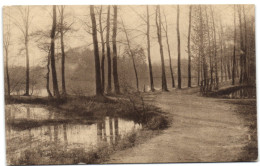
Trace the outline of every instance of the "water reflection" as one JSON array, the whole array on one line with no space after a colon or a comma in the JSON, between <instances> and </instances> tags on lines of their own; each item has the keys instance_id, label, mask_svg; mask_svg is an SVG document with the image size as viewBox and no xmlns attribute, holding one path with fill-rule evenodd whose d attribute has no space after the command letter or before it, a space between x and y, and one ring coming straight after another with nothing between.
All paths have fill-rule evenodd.
<instances>
[{"instance_id":1,"label":"water reflection","mask_svg":"<svg viewBox=\"0 0 260 166\"><path fill-rule=\"evenodd\" d=\"M60 119L64 119L65 117L63 115L56 112L50 111L47 109L42 107L29 105L27 104L14 104L10 105L6 105L5 108L6 116L6 120L26 119L29 120L44 120L55 119L59 118Z\"/></svg>"},{"instance_id":2,"label":"water reflection","mask_svg":"<svg viewBox=\"0 0 260 166\"><path fill-rule=\"evenodd\" d=\"M15 156L22 154L24 150L34 147L40 146L42 142L43 143L54 142L54 144L61 144L67 146L68 148L77 147L81 147L87 150L97 147L101 143L116 144L118 140L119 140L125 136L130 132L138 130L142 128L141 124L137 124L132 121L126 120L116 117L104 117L97 121L96 123L89 125L80 122L76 123L69 123L47 124L42 126L19 131L15 129L8 125L6 125L6 129L7 149L13 149L8 152ZM32 119L36 120L49 119L55 119L61 116L53 112L42 108L38 108L32 107L30 108L23 105L18 107L16 104L16 109L11 109L10 105L8 110L6 108L6 118L14 120L23 119Z\"/></svg>"},{"instance_id":3,"label":"water reflection","mask_svg":"<svg viewBox=\"0 0 260 166\"><path fill-rule=\"evenodd\" d=\"M243 88L242 88L233 92L232 92L227 96L230 98L238 99L241 98L256 98L256 88L252 87L245 87Z\"/></svg>"}]
</instances>

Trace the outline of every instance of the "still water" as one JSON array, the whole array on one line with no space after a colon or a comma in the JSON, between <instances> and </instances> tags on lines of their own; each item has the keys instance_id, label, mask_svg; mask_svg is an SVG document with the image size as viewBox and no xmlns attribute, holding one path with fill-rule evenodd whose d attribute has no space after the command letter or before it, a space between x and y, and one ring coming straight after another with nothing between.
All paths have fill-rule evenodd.
<instances>
[{"instance_id":1,"label":"still water","mask_svg":"<svg viewBox=\"0 0 260 166\"><path fill-rule=\"evenodd\" d=\"M90 125L81 123L81 119L76 123L60 123L54 125L50 125L46 124L42 126L28 129L24 130L15 130L11 125L6 125L6 134L7 150L7 154L12 156L18 158L24 150L34 147L39 146L43 143L48 142L52 142L66 145L68 148L72 148L79 147L86 149L92 149L96 147L102 143L115 144L120 139L130 132L136 131L142 128L142 125L129 120L127 120L115 117L104 117ZM39 120L43 121L45 120L61 118L62 119L67 118L60 114L54 113L51 111L44 108L38 107L34 107L30 105L6 105L6 120Z\"/></svg>"},{"instance_id":2,"label":"still water","mask_svg":"<svg viewBox=\"0 0 260 166\"><path fill-rule=\"evenodd\" d=\"M256 88L254 87L244 87L240 89L234 91L229 94L228 93L228 98L235 99L249 99L256 98Z\"/></svg>"}]
</instances>

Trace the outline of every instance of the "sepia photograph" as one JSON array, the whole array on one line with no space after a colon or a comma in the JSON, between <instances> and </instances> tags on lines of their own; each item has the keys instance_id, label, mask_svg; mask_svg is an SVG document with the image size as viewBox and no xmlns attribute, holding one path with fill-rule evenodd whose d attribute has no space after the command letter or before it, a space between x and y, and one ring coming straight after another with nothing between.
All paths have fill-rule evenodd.
<instances>
[{"instance_id":1,"label":"sepia photograph","mask_svg":"<svg viewBox=\"0 0 260 166\"><path fill-rule=\"evenodd\" d=\"M3 82L4 122L6 165L63 165L86 164L141 164L164 163L258 162L258 154L256 84L256 67L255 4L194 4L126 5L114 4L92 5L29 5L2 5Z\"/></svg>"}]
</instances>

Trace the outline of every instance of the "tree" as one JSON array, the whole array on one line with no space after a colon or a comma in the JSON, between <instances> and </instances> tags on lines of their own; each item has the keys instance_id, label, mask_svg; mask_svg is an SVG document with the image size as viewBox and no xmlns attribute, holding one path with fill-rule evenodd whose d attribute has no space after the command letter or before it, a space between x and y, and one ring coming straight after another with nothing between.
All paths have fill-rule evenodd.
<instances>
[{"instance_id":1,"label":"tree","mask_svg":"<svg viewBox=\"0 0 260 166\"><path fill-rule=\"evenodd\" d=\"M112 86L111 85L111 59L110 44L109 40L110 36L110 5L108 6L107 19L107 26L106 41L107 55L108 71L108 80L107 93L111 93Z\"/></svg>"},{"instance_id":2,"label":"tree","mask_svg":"<svg viewBox=\"0 0 260 166\"><path fill-rule=\"evenodd\" d=\"M233 53L233 60L232 75L232 85L236 84L235 83L235 78L236 74L235 76L236 72L235 74L236 64L236 52L235 54L236 48L236 15L235 4L234 7L234 39L233 44L234 42Z\"/></svg>"},{"instance_id":3,"label":"tree","mask_svg":"<svg viewBox=\"0 0 260 166\"><path fill-rule=\"evenodd\" d=\"M192 9L192 5L190 5L189 8L189 22L188 37L188 87L191 87L191 56L190 43L191 25L191 19Z\"/></svg>"},{"instance_id":4,"label":"tree","mask_svg":"<svg viewBox=\"0 0 260 166\"><path fill-rule=\"evenodd\" d=\"M139 90L139 86L138 75L135 62L134 55L134 54L131 48L129 39L128 34L126 30L125 26L123 22L123 21L122 19L122 24L124 32L126 37L128 49L128 51L131 57L133 65L135 75L136 79L136 86L138 92Z\"/></svg>"},{"instance_id":5,"label":"tree","mask_svg":"<svg viewBox=\"0 0 260 166\"><path fill-rule=\"evenodd\" d=\"M113 71L114 85L115 93L118 94L120 93L120 89L118 77L117 64L117 46L116 42L117 30L117 5L114 5L113 7L114 11L113 26L113 34L112 38L113 48Z\"/></svg>"},{"instance_id":6,"label":"tree","mask_svg":"<svg viewBox=\"0 0 260 166\"><path fill-rule=\"evenodd\" d=\"M64 24L63 21L64 23L64 12L65 6L62 5L60 8L61 8L60 11L60 35L61 49L62 61L61 59L62 73L62 95L65 96L66 96L66 92L65 77L65 57L64 45L64 41L63 37L64 39L63 35L64 37L64 32L63 28Z\"/></svg>"},{"instance_id":7,"label":"tree","mask_svg":"<svg viewBox=\"0 0 260 166\"><path fill-rule=\"evenodd\" d=\"M51 56L50 54L51 64L52 73L53 89L53 95L58 98L60 98L60 94L59 93L57 77L55 63L55 39L56 25L57 21L56 23L56 5L54 5L53 8L53 21L51 33L50 38L51 36L51 43L50 52Z\"/></svg>"},{"instance_id":8,"label":"tree","mask_svg":"<svg viewBox=\"0 0 260 166\"><path fill-rule=\"evenodd\" d=\"M180 38L179 23L179 4L177 7L177 36L178 48L177 46L178 50L178 89L181 89L181 57L180 42Z\"/></svg>"},{"instance_id":9,"label":"tree","mask_svg":"<svg viewBox=\"0 0 260 166\"><path fill-rule=\"evenodd\" d=\"M101 82L100 71L100 66L99 53L98 42L97 35L96 20L94 10L94 6L92 5L90 5L90 13L92 25L92 34L93 42L94 52L95 66L95 70L96 86L96 95L103 95Z\"/></svg>"},{"instance_id":10,"label":"tree","mask_svg":"<svg viewBox=\"0 0 260 166\"><path fill-rule=\"evenodd\" d=\"M105 56L105 44L103 34L104 28L103 30L102 23L102 5L101 5L99 13L99 25L100 29L101 45L102 50L101 52L102 56L101 61L101 80L102 90L104 93L105 85L105 72L104 68Z\"/></svg>"},{"instance_id":11,"label":"tree","mask_svg":"<svg viewBox=\"0 0 260 166\"><path fill-rule=\"evenodd\" d=\"M162 26L161 19L160 7L161 6L157 5L156 10L156 15L155 17L156 21L157 33L158 41L160 49L161 60L162 80L162 91L168 91L167 86L166 76L165 71L164 56L163 51L162 36L161 27Z\"/></svg>"},{"instance_id":12,"label":"tree","mask_svg":"<svg viewBox=\"0 0 260 166\"><path fill-rule=\"evenodd\" d=\"M209 62L210 64L209 63L210 69L210 90L211 90L213 82L213 71L212 56L212 51L211 44L210 29L207 11L207 9L205 6L205 14L207 27L207 31L208 45Z\"/></svg>"},{"instance_id":13,"label":"tree","mask_svg":"<svg viewBox=\"0 0 260 166\"><path fill-rule=\"evenodd\" d=\"M150 84L152 93L155 89L154 90L153 75L151 60L150 43L150 19L149 10L149 6L147 5L146 7L147 11L146 9L147 13L147 31L146 36L147 34L147 48L148 58L149 72Z\"/></svg>"},{"instance_id":14,"label":"tree","mask_svg":"<svg viewBox=\"0 0 260 166\"><path fill-rule=\"evenodd\" d=\"M26 90L24 95L27 96L29 96L29 91L30 77L29 70L30 66L29 61L29 49L28 47L30 38L29 33L31 23L32 19L30 14L30 10L31 11L29 6L24 6L26 7L18 7L18 11L21 18L19 18L19 20L14 19L13 23L17 26L18 29L22 32L23 36L23 40L25 49L26 59ZM20 21L21 19L21 23Z\"/></svg>"},{"instance_id":15,"label":"tree","mask_svg":"<svg viewBox=\"0 0 260 166\"><path fill-rule=\"evenodd\" d=\"M47 67L46 80L46 89L49 97L52 97L52 93L51 93L49 85L50 69L50 59L51 61L50 52L50 42L48 41L50 36L49 31L37 31L32 34L36 40L35 43L36 43L38 48L42 51L46 53L47 55L46 62L47 60L46 69Z\"/></svg>"},{"instance_id":16,"label":"tree","mask_svg":"<svg viewBox=\"0 0 260 166\"><path fill-rule=\"evenodd\" d=\"M217 57L217 50L216 35L216 30L215 26L214 13L212 7L210 8L211 10L211 14L213 26L213 30L214 46L214 54L215 70L215 78L216 84L215 89L218 89L219 80L218 79L218 72Z\"/></svg>"},{"instance_id":17,"label":"tree","mask_svg":"<svg viewBox=\"0 0 260 166\"><path fill-rule=\"evenodd\" d=\"M6 24L4 31L3 37L3 41L5 56L5 70L6 74L7 88L7 95L10 96L10 86L9 69L9 47L11 44L11 40L10 42L11 37L10 20L10 16L9 16L7 21L4 20Z\"/></svg>"},{"instance_id":18,"label":"tree","mask_svg":"<svg viewBox=\"0 0 260 166\"><path fill-rule=\"evenodd\" d=\"M172 88L176 87L175 86L175 83L173 73L171 57L170 48L168 36L168 26L167 19L165 14L164 12L165 24L165 29L163 25L163 27L165 32L166 37L166 41L168 50L169 62L170 69L172 81Z\"/></svg>"}]
</instances>

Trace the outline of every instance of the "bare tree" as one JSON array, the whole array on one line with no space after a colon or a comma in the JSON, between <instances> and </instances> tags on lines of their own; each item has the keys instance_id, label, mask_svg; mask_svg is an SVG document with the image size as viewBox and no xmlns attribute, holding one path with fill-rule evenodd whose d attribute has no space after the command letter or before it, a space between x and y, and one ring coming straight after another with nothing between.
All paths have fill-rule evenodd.
<instances>
[{"instance_id":1,"label":"bare tree","mask_svg":"<svg viewBox=\"0 0 260 166\"><path fill-rule=\"evenodd\" d=\"M105 44L103 34L104 28L103 30L102 23L102 5L101 5L99 13L99 25L100 29L101 45L101 51L102 49L101 54L102 54L101 61L101 80L102 90L104 93L105 85L105 72L104 68L105 56Z\"/></svg>"},{"instance_id":2,"label":"bare tree","mask_svg":"<svg viewBox=\"0 0 260 166\"><path fill-rule=\"evenodd\" d=\"M113 34L112 38L113 48L113 71L114 85L115 93L118 94L120 93L120 89L118 77L117 64L117 46L116 42L117 30L117 5L114 5L113 7L114 11L113 26Z\"/></svg>"},{"instance_id":3,"label":"bare tree","mask_svg":"<svg viewBox=\"0 0 260 166\"><path fill-rule=\"evenodd\" d=\"M107 17L107 26L106 41L107 55L108 71L108 80L107 93L111 93L111 87L112 89L111 82L111 59L110 44L109 40L110 36L110 5L108 6Z\"/></svg>"},{"instance_id":4,"label":"bare tree","mask_svg":"<svg viewBox=\"0 0 260 166\"><path fill-rule=\"evenodd\" d=\"M217 50L216 35L215 20L214 16L214 12L212 8L213 7L210 7L211 11L211 14L213 26L213 30L214 46L214 54L215 70L215 78L216 84L215 89L218 89L218 82L219 84L218 75L218 71L217 56Z\"/></svg>"},{"instance_id":5,"label":"bare tree","mask_svg":"<svg viewBox=\"0 0 260 166\"><path fill-rule=\"evenodd\" d=\"M156 21L157 33L158 41L160 48L161 61L162 75L162 91L168 91L167 86L166 76L165 71L164 56L163 52L162 35L161 29L162 25L161 18L160 7L158 4L156 7L156 19L155 17Z\"/></svg>"},{"instance_id":6,"label":"bare tree","mask_svg":"<svg viewBox=\"0 0 260 166\"><path fill-rule=\"evenodd\" d=\"M63 31L64 27L64 12L65 6L62 5L60 8L60 35L61 49L61 53L62 57L61 64L62 68L61 66L62 74L62 95L65 96L66 96L66 92L65 77L65 57L64 42L64 29Z\"/></svg>"},{"instance_id":7,"label":"bare tree","mask_svg":"<svg viewBox=\"0 0 260 166\"><path fill-rule=\"evenodd\" d=\"M248 60L249 62L248 57L248 39L247 28L247 24L245 11L245 7L243 4L243 11L244 27L244 41L245 39L244 44L244 55L245 53L244 60L244 79L248 84L248 72L249 74L248 67Z\"/></svg>"},{"instance_id":8,"label":"bare tree","mask_svg":"<svg viewBox=\"0 0 260 166\"><path fill-rule=\"evenodd\" d=\"M153 78L153 74L151 60L150 41L150 17L149 10L149 6L147 5L146 7L147 11L146 9L147 13L147 31L146 36L147 34L147 45L148 59L149 71L151 91L153 92L155 90L154 87Z\"/></svg>"},{"instance_id":9,"label":"bare tree","mask_svg":"<svg viewBox=\"0 0 260 166\"><path fill-rule=\"evenodd\" d=\"M52 73L53 89L53 95L58 98L60 98L60 94L59 93L57 77L55 63L55 40L56 24L57 24L56 17L56 5L54 5L53 8L53 21L51 33L50 38L51 36L51 42L50 53L51 65Z\"/></svg>"},{"instance_id":10,"label":"bare tree","mask_svg":"<svg viewBox=\"0 0 260 166\"><path fill-rule=\"evenodd\" d=\"M180 14L179 9L179 5L177 5L177 36L178 48L177 46L178 50L178 89L181 89L181 57L180 42L180 38L179 23L179 14L180 16L179 12Z\"/></svg>"},{"instance_id":11,"label":"bare tree","mask_svg":"<svg viewBox=\"0 0 260 166\"><path fill-rule=\"evenodd\" d=\"M95 70L96 86L96 95L103 95L101 82L100 71L100 66L99 53L98 42L97 35L96 20L94 10L94 6L92 5L90 5L90 13L92 25L92 34L94 50L95 66Z\"/></svg>"},{"instance_id":12,"label":"bare tree","mask_svg":"<svg viewBox=\"0 0 260 166\"><path fill-rule=\"evenodd\" d=\"M11 44L11 40L10 42L11 36L10 21L10 17L9 15L7 22L6 20L6 25L4 30L3 41L5 56L5 70L6 74L7 88L7 95L10 96L10 86L9 69L9 47ZM9 14L10 16L10 13Z\"/></svg>"},{"instance_id":13,"label":"bare tree","mask_svg":"<svg viewBox=\"0 0 260 166\"><path fill-rule=\"evenodd\" d=\"M190 5L189 8L189 22L188 37L188 87L191 87L191 56L190 43L191 25L191 21L192 17L191 19L192 9L192 5Z\"/></svg>"},{"instance_id":14,"label":"bare tree","mask_svg":"<svg viewBox=\"0 0 260 166\"><path fill-rule=\"evenodd\" d=\"M236 48L236 15L235 4L234 7L234 40L233 44L234 42L233 55L233 60L232 75L232 85L236 84L235 83L235 78L236 74L235 76L236 72L235 74L236 64L236 52L235 54Z\"/></svg>"},{"instance_id":15,"label":"bare tree","mask_svg":"<svg viewBox=\"0 0 260 166\"><path fill-rule=\"evenodd\" d=\"M29 32L32 19L30 11L31 11L29 6L25 6L23 7L19 7L17 8L20 16L19 20L13 18L14 20L13 22L22 33L23 35L23 40L25 49L26 59L26 90L24 95L27 96L29 95L30 76L29 71L30 64L29 63L29 51L28 47L30 38L29 36Z\"/></svg>"},{"instance_id":16,"label":"bare tree","mask_svg":"<svg viewBox=\"0 0 260 166\"><path fill-rule=\"evenodd\" d=\"M131 48L129 39L127 31L124 24L123 20L122 19L122 24L124 32L126 37L128 49L128 51L131 57L133 65L135 75L136 79L136 86L138 92L139 90L139 86L138 75L135 62L134 55Z\"/></svg>"},{"instance_id":17,"label":"bare tree","mask_svg":"<svg viewBox=\"0 0 260 166\"><path fill-rule=\"evenodd\" d=\"M165 24L165 29L163 25L163 27L165 32L166 37L166 41L168 50L169 61L169 65L171 74L172 82L172 88L176 87L175 86L175 83L173 74L172 63L171 55L169 42L168 33L168 26L167 19L165 14L164 12Z\"/></svg>"}]
</instances>

